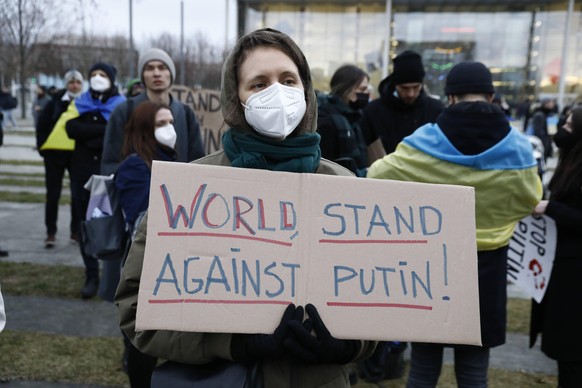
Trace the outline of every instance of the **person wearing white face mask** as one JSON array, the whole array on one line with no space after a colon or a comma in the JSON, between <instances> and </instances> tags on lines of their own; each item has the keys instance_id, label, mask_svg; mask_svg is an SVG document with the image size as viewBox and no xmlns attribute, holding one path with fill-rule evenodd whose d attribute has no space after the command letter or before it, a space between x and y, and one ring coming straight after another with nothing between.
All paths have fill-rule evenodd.
<instances>
[{"instance_id":1,"label":"person wearing white face mask","mask_svg":"<svg viewBox=\"0 0 582 388\"><path fill-rule=\"evenodd\" d=\"M129 120L124 133L124 142L122 146L122 155L123 161L118 168L115 180L116 187L119 193L120 204L130 231L134 232L148 206L151 175L152 160L177 161L177 153L174 148L176 144L176 132L173 125L174 121L172 113L167 105L145 101L136 107ZM124 356L127 367L128 376L132 387L147 387L151 378L151 374L156 364L157 359L139 352L129 341L125 341L126 349Z\"/></svg>"},{"instance_id":2,"label":"person wearing white face mask","mask_svg":"<svg viewBox=\"0 0 582 388\"><path fill-rule=\"evenodd\" d=\"M317 103L308 64L302 52L289 36L271 29L262 29L241 37L226 61L223 70L221 98L223 116L230 128L224 133L222 140L224 149L197 160L192 163L287 172L353 176L349 170L322 158L319 146L320 137L316 132ZM137 300L147 237L147 223L144 219L140 224L123 269L115 300L119 308L121 328L136 347L146 353L172 362L186 364L184 368L208 370L213 363L225 360L258 365L259 374L264 386L282 388L296 386L304 388L327 387L350 387L347 364L372 354L375 342L337 339L326 328L314 305L307 304L304 309L291 304L286 307L279 324L272 334L246 334L179 332L167 330L147 330L136 333L135 329ZM316 328L313 332L302 325L305 310Z\"/></svg>"},{"instance_id":3,"label":"person wearing white face mask","mask_svg":"<svg viewBox=\"0 0 582 388\"><path fill-rule=\"evenodd\" d=\"M69 140L74 146L71 171L71 187L76 217L79 221L85 219L89 200L89 192L84 189L84 185L93 174L99 174L103 147L103 141L106 125L113 110L116 106L125 100L119 93L115 84L116 70L114 66L101 62L97 62L89 69L89 89L78 97L68 108L66 115L72 118L66 122L65 127ZM99 287L99 264L96 258L88 256L85 252L82 241L80 242L81 252L86 270L86 276L85 283L81 291L82 298L87 299L96 295Z\"/></svg>"}]
</instances>

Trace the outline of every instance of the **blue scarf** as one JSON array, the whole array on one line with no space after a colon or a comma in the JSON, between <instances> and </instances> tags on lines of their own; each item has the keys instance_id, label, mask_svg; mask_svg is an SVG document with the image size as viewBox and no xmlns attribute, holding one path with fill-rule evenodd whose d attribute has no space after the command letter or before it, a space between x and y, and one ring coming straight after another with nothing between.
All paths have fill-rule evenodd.
<instances>
[{"instance_id":1,"label":"blue scarf","mask_svg":"<svg viewBox=\"0 0 582 388\"><path fill-rule=\"evenodd\" d=\"M318 167L321 157L321 153L319 145L320 135L316 133L287 138L283 141L272 139L254 134L244 133L231 128L222 136L222 142L225 152L233 167L249 168L302 173L314 173Z\"/></svg>"},{"instance_id":2,"label":"blue scarf","mask_svg":"<svg viewBox=\"0 0 582 388\"><path fill-rule=\"evenodd\" d=\"M109 98L104 102L99 99L92 98L91 93L88 91L80 95L75 101L75 106L80 116L88 112L97 112L101 114L106 121L108 121L112 111L117 105L125 100L125 97L118 95L114 95Z\"/></svg>"}]
</instances>

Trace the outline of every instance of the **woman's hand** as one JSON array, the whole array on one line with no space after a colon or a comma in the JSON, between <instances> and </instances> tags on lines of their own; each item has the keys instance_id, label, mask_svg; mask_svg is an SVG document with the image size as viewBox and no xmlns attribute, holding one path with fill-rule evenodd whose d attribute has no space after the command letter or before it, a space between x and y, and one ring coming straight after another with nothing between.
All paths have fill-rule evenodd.
<instances>
[{"instance_id":1,"label":"woman's hand","mask_svg":"<svg viewBox=\"0 0 582 388\"><path fill-rule=\"evenodd\" d=\"M536 206L532 214L535 216L540 216L544 214L545 214L547 206L549 201L547 200L542 200Z\"/></svg>"}]
</instances>

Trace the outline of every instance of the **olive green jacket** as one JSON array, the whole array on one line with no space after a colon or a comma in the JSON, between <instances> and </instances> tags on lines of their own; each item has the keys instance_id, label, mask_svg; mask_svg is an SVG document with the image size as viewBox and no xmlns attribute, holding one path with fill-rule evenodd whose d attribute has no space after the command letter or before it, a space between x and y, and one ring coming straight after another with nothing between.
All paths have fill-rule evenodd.
<instances>
[{"instance_id":1,"label":"olive green jacket","mask_svg":"<svg viewBox=\"0 0 582 388\"><path fill-rule=\"evenodd\" d=\"M137 232L122 272L115 299L119 311L121 328L139 350L150 355L187 364L206 364L217 358L232 360L230 348L232 333L201 333L160 330L135 331L135 326L139 286L143 263L147 230L147 214ZM266 388L283 388L287 387L316 388L334 388L349 387L348 369L346 365L329 364L310 366L295 365L283 360L263 362L262 369ZM316 173L321 174L349 176L353 174L346 169L322 158ZM213 165L230 166L230 162L222 150L193 162L193 163ZM355 360L370 356L376 346L374 341L361 341L361 349Z\"/></svg>"}]
</instances>

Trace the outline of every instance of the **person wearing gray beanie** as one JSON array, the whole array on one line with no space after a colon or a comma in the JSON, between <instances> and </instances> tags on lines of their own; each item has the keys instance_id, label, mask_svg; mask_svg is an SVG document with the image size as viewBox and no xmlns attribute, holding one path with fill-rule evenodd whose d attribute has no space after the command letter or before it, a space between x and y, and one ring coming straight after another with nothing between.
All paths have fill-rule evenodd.
<instances>
[{"instance_id":1,"label":"person wearing gray beanie","mask_svg":"<svg viewBox=\"0 0 582 388\"><path fill-rule=\"evenodd\" d=\"M156 48L150 48L141 55L138 61L138 69L140 78L144 83L143 71L144 73L144 68L148 62L153 61L159 61L165 64L170 71L171 77L171 83L173 83L176 78L176 71L174 62L166 52L160 49Z\"/></svg>"},{"instance_id":2,"label":"person wearing gray beanie","mask_svg":"<svg viewBox=\"0 0 582 388\"><path fill-rule=\"evenodd\" d=\"M138 61L138 70L139 76L145 88L143 92L128 99L115 108L107 124L103 146L103 153L101 161L101 174L108 175L116 172L121 162L122 148L124 141L125 129L131 118L139 114L138 105L147 102L164 105L170 110L176 137L174 148L177 154L177 162L189 162L205 155L203 141L198 120L190 107L171 94L171 87L176 77L176 72L174 63L168 54L159 48L151 48L142 53ZM149 386L151 376L157 358L143 354L126 340L124 358L127 362L128 377L132 386ZM103 277L99 294L103 300L113 302L120 277L121 262L123 256L115 260L103 261Z\"/></svg>"},{"instance_id":3,"label":"person wearing gray beanie","mask_svg":"<svg viewBox=\"0 0 582 388\"><path fill-rule=\"evenodd\" d=\"M77 80L83 82L84 80L83 76L78 70L72 69L65 73L64 78L65 84L69 83L72 80Z\"/></svg>"}]
</instances>

